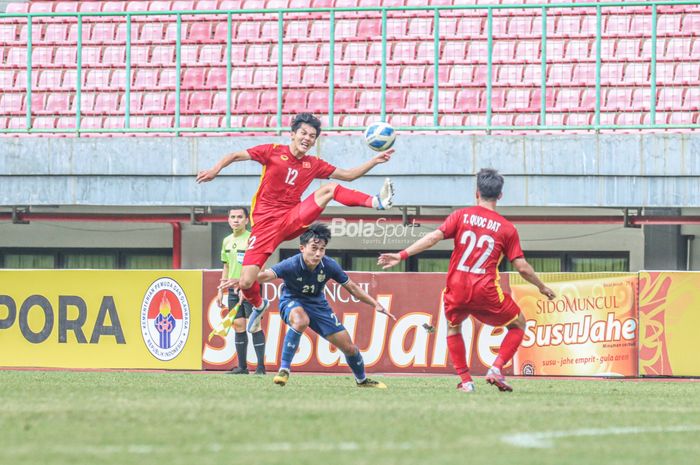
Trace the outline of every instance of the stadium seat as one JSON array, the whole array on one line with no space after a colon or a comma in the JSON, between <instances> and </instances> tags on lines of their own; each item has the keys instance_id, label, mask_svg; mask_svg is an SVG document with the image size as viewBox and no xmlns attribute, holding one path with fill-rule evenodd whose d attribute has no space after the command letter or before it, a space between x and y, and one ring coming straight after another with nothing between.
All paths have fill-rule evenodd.
<instances>
[{"instance_id":1,"label":"stadium seat","mask_svg":"<svg viewBox=\"0 0 700 465\"><path fill-rule=\"evenodd\" d=\"M213 94L208 91L195 91L191 92L187 105L187 112L197 114L205 113L210 111L212 104Z\"/></svg>"},{"instance_id":2,"label":"stadium seat","mask_svg":"<svg viewBox=\"0 0 700 465\"><path fill-rule=\"evenodd\" d=\"M323 66L308 66L303 69L303 74L301 82L302 86L307 87L321 87L326 85L327 79L327 67Z\"/></svg>"},{"instance_id":3,"label":"stadium seat","mask_svg":"<svg viewBox=\"0 0 700 465\"><path fill-rule=\"evenodd\" d=\"M679 109L683 107L683 100L685 89L683 88L672 88L666 87L659 89L658 94L657 110L662 111Z\"/></svg>"},{"instance_id":4,"label":"stadium seat","mask_svg":"<svg viewBox=\"0 0 700 465\"><path fill-rule=\"evenodd\" d=\"M90 69L85 72L83 87L87 90L101 90L110 88L110 82L111 78L112 70L108 69Z\"/></svg>"},{"instance_id":5,"label":"stadium seat","mask_svg":"<svg viewBox=\"0 0 700 465\"><path fill-rule=\"evenodd\" d=\"M101 61L102 65L111 66L123 66L126 61L126 56L125 47L121 46L107 46L103 48L102 57Z\"/></svg>"},{"instance_id":6,"label":"stadium seat","mask_svg":"<svg viewBox=\"0 0 700 465\"><path fill-rule=\"evenodd\" d=\"M375 67L355 67L352 80L353 84L362 87L369 87L373 86L378 83L377 70Z\"/></svg>"},{"instance_id":7,"label":"stadium seat","mask_svg":"<svg viewBox=\"0 0 700 465\"><path fill-rule=\"evenodd\" d=\"M486 110L486 104L482 97L485 93L481 90L477 89L465 89L457 92L455 99L454 108L457 112L464 113L468 113L481 112Z\"/></svg>"},{"instance_id":8,"label":"stadium seat","mask_svg":"<svg viewBox=\"0 0 700 465\"><path fill-rule=\"evenodd\" d=\"M406 92L404 104L404 110L411 113L427 112L432 111L432 91L427 89L414 89ZM396 98L398 103L399 99L404 97L400 95L393 97ZM387 105L389 102L389 95L387 95ZM391 108L397 108L392 104Z\"/></svg>"},{"instance_id":9,"label":"stadium seat","mask_svg":"<svg viewBox=\"0 0 700 465\"><path fill-rule=\"evenodd\" d=\"M217 89L225 89L227 84L226 68L212 68L206 71L206 77L205 88L214 90ZM244 70L249 71L252 79L253 68L240 68L236 67L238 68L232 69L232 73L234 70L236 71ZM247 81L245 85L249 85ZM241 87L236 85L235 87ZM234 86L232 82L232 87Z\"/></svg>"},{"instance_id":10,"label":"stadium seat","mask_svg":"<svg viewBox=\"0 0 700 465\"><path fill-rule=\"evenodd\" d=\"M172 69L162 69L159 74L158 85L159 90L174 90L178 79L179 78L176 72L176 70L171 68Z\"/></svg>"},{"instance_id":11,"label":"stadium seat","mask_svg":"<svg viewBox=\"0 0 700 465\"><path fill-rule=\"evenodd\" d=\"M345 47L343 51L342 62L345 63L357 64L361 64L365 63L367 59L368 45L365 43L348 43Z\"/></svg>"},{"instance_id":12,"label":"stadium seat","mask_svg":"<svg viewBox=\"0 0 700 465\"><path fill-rule=\"evenodd\" d=\"M309 93L307 107L310 112L315 113L324 113L328 111L329 107L329 95L327 90L314 90Z\"/></svg>"},{"instance_id":13,"label":"stadium seat","mask_svg":"<svg viewBox=\"0 0 700 465\"><path fill-rule=\"evenodd\" d=\"M353 90L337 90L334 95L334 107L335 111L341 113L355 110L356 106L357 96L357 91Z\"/></svg>"},{"instance_id":14,"label":"stadium seat","mask_svg":"<svg viewBox=\"0 0 700 465\"><path fill-rule=\"evenodd\" d=\"M142 113L147 114L156 115L164 113L169 113L164 111L165 109L165 105L166 93L160 92L149 92L144 95L143 101L140 110ZM173 106L171 114L174 113L174 103Z\"/></svg>"},{"instance_id":15,"label":"stadium seat","mask_svg":"<svg viewBox=\"0 0 700 465\"><path fill-rule=\"evenodd\" d=\"M467 43L464 41L447 41L442 49L441 59L441 63L464 63L466 57Z\"/></svg>"},{"instance_id":16,"label":"stadium seat","mask_svg":"<svg viewBox=\"0 0 700 465\"><path fill-rule=\"evenodd\" d=\"M236 104L236 110L241 113L257 113L259 106L260 96L257 91L242 91L238 93Z\"/></svg>"},{"instance_id":17,"label":"stadium seat","mask_svg":"<svg viewBox=\"0 0 700 465\"><path fill-rule=\"evenodd\" d=\"M252 75L247 71L234 69L233 75L236 76L236 82L240 82L242 86L247 81L247 87L268 87L276 86L277 82L277 67L258 67L250 70L254 72ZM301 80L302 67L288 68L283 69L283 77L285 84L298 84Z\"/></svg>"},{"instance_id":18,"label":"stadium seat","mask_svg":"<svg viewBox=\"0 0 700 465\"><path fill-rule=\"evenodd\" d=\"M67 40L68 30L68 25L66 24L56 23L58 24L47 24L45 32L43 38L43 42L55 45L59 44L63 44ZM0 25L0 40L2 36L2 25ZM12 39L14 40L14 36Z\"/></svg>"},{"instance_id":19,"label":"stadium seat","mask_svg":"<svg viewBox=\"0 0 700 465\"><path fill-rule=\"evenodd\" d=\"M154 22L156 23L146 23L141 26L141 30L139 36L139 41L144 42L159 42L163 40L164 34L164 27L163 23Z\"/></svg>"},{"instance_id":20,"label":"stadium seat","mask_svg":"<svg viewBox=\"0 0 700 465\"><path fill-rule=\"evenodd\" d=\"M132 89L139 90L158 90L158 70L149 68L145 68L143 69L139 69L134 72L134 76L133 80Z\"/></svg>"},{"instance_id":21,"label":"stadium seat","mask_svg":"<svg viewBox=\"0 0 700 465\"><path fill-rule=\"evenodd\" d=\"M190 26L187 38L188 43L197 43L204 44L208 43L212 41L212 24L208 22L203 22L195 22Z\"/></svg>"},{"instance_id":22,"label":"stadium seat","mask_svg":"<svg viewBox=\"0 0 700 465\"><path fill-rule=\"evenodd\" d=\"M86 115L91 113L95 115L110 115L118 113L120 99L121 95L117 93L111 93L101 92L96 95L92 110L85 108ZM130 108L131 112L138 109ZM81 103L81 108L83 108L82 101Z\"/></svg>"},{"instance_id":23,"label":"stadium seat","mask_svg":"<svg viewBox=\"0 0 700 465\"><path fill-rule=\"evenodd\" d=\"M426 81L426 71L424 66L406 66L400 69L399 82L403 87L423 87Z\"/></svg>"},{"instance_id":24,"label":"stadium seat","mask_svg":"<svg viewBox=\"0 0 700 465\"><path fill-rule=\"evenodd\" d=\"M189 68L184 70L181 85L183 89L190 89L195 90L204 88L206 71L208 71L204 68Z\"/></svg>"},{"instance_id":25,"label":"stadium seat","mask_svg":"<svg viewBox=\"0 0 700 465\"><path fill-rule=\"evenodd\" d=\"M25 95L18 93L4 93L0 95L0 109L3 115L21 115L26 112L25 103Z\"/></svg>"},{"instance_id":26,"label":"stadium seat","mask_svg":"<svg viewBox=\"0 0 700 465\"><path fill-rule=\"evenodd\" d=\"M601 102L601 107L606 111L614 111L627 110L630 108L632 96L632 88L612 88L607 91L603 102ZM604 99L602 95L600 99Z\"/></svg>"},{"instance_id":27,"label":"stadium seat","mask_svg":"<svg viewBox=\"0 0 700 465\"><path fill-rule=\"evenodd\" d=\"M227 107L227 96L226 92L217 92L213 94L213 99L211 105L211 112L213 113L222 114L226 113ZM235 103L235 101L232 94L232 101L231 105L233 106Z\"/></svg>"},{"instance_id":28,"label":"stadium seat","mask_svg":"<svg viewBox=\"0 0 700 465\"><path fill-rule=\"evenodd\" d=\"M259 111L269 113L276 112L277 110L278 100L277 91L263 91L260 95Z\"/></svg>"},{"instance_id":29,"label":"stadium seat","mask_svg":"<svg viewBox=\"0 0 700 465\"><path fill-rule=\"evenodd\" d=\"M36 90L52 91L61 90L62 88L63 70L45 70L41 71L40 70Z\"/></svg>"}]
</instances>

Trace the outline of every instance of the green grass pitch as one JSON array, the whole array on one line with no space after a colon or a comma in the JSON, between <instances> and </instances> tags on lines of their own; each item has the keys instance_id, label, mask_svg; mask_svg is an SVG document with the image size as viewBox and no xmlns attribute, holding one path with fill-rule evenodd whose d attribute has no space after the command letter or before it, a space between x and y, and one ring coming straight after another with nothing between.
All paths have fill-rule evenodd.
<instances>
[{"instance_id":1,"label":"green grass pitch","mask_svg":"<svg viewBox=\"0 0 700 465\"><path fill-rule=\"evenodd\" d=\"M700 464L700 382L514 379L514 393L501 393L478 378L476 394L456 392L456 377L377 377L390 387L386 390L356 388L351 376L320 376L293 374L286 388L273 385L271 376L234 376L212 373L0 371L0 464L215 464L396 465L473 464Z\"/></svg>"}]
</instances>

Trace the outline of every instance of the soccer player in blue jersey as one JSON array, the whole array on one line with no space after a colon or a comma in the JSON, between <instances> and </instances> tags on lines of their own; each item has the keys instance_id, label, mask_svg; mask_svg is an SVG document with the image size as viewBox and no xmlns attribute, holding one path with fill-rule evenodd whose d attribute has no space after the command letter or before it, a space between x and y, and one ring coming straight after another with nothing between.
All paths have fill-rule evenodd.
<instances>
[{"instance_id":1,"label":"soccer player in blue jersey","mask_svg":"<svg viewBox=\"0 0 700 465\"><path fill-rule=\"evenodd\" d=\"M382 313L395 320L394 316L359 286L351 280L337 262L325 255L327 245L331 237L331 232L325 224L315 223L300 237L300 253L289 258L258 274L258 282L263 283L279 278L285 281L281 291L279 308L281 317L289 327L284 340L280 370L273 380L276 385L285 386L289 378L292 362L302 334L308 327L342 351L354 375L358 387L386 388L385 384L366 377L363 358L358 348L353 342L348 332L333 312L324 294L324 290L327 280L333 279L345 288L355 298L373 307L375 311Z\"/></svg>"}]
</instances>

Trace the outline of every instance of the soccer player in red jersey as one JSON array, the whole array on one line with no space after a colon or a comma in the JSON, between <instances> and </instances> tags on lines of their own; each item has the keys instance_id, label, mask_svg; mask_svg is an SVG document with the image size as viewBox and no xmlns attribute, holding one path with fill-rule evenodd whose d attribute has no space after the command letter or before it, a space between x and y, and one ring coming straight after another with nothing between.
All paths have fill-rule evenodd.
<instances>
[{"instance_id":1,"label":"soccer player in red jersey","mask_svg":"<svg viewBox=\"0 0 700 465\"><path fill-rule=\"evenodd\" d=\"M501 198L504 179L495 169L482 169L477 175L476 206L464 208L453 212L437 230L423 237L399 253L386 253L380 255L378 262L384 269L389 268L408 258L430 248L444 239L454 239L454 247L449 264L444 301L445 316L448 322L447 345L454 367L461 379L457 388L465 392L473 392L475 387L466 362L466 350L461 331L461 323L471 315L483 323L494 326L506 326L508 331L501 345L496 359L487 374L486 381L502 391L513 391L500 370L511 360L524 337L525 317L511 297L499 287L498 266L504 255L523 278L538 288L541 293L551 300L555 297L555 293L541 281L529 263L525 259L515 226L495 211L497 201Z\"/></svg>"},{"instance_id":2,"label":"soccer player in red jersey","mask_svg":"<svg viewBox=\"0 0 700 465\"><path fill-rule=\"evenodd\" d=\"M210 169L199 172L195 182L201 183L213 180L223 168L234 162L252 160L264 165L259 186L253 198L251 210L251 234L244 258L239 283L245 297L255 307L249 319L248 329L252 334L259 330L262 315L270 304L261 297L260 286L257 280L258 272L281 242L298 237L318 218L328 203L333 200L347 206L358 206L382 210L392 207L393 187L389 179L386 180L378 195L373 196L332 183L325 184L302 202L300 197L314 179L335 179L343 181L352 181L362 176L375 166L389 161L393 151L382 152L359 166L349 169L338 168L317 157L306 154L314 145L321 131L321 121L310 113L301 113L293 119L291 127L291 141L289 145L266 144L226 155Z\"/></svg>"}]
</instances>

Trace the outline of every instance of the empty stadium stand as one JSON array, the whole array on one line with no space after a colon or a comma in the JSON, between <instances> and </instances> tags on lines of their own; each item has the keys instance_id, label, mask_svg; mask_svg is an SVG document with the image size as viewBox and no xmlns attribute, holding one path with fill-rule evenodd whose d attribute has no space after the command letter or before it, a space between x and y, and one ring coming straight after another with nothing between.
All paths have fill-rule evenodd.
<instances>
[{"instance_id":1,"label":"empty stadium stand","mask_svg":"<svg viewBox=\"0 0 700 465\"><path fill-rule=\"evenodd\" d=\"M81 129L123 128L129 87L130 128L168 129L175 126L178 82L180 91L180 127L208 129L225 126L227 110L227 15L210 13L202 15L182 14L180 71L177 75L177 26L174 15L131 16L130 72L127 77L127 25L124 16L84 16L80 32L76 17L33 17L31 54L29 58L27 18L0 16L0 128L26 129L27 104L31 105L32 127L46 129L75 128L78 103L82 117ZM385 103L389 122L397 126L433 126L433 109L437 98L438 122L444 126L486 126L488 114L488 24L486 10L443 10L438 26L439 48L434 50L435 24L433 11L390 11L387 22L386 77L382 76L381 14L377 11L336 12L333 82L335 126L362 126L379 115L383 77L387 91ZM548 9L546 24L546 46L543 51L541 9L492 10L491 124L495 126L534 126L544 124L574 128L596 123L596 8ZM700 7L693 5L657 7L656 70L652 70L651 7L603 7L600 46L601 61L600 125L650 125L652 73L656 78L656 124L700 125ZM318 112L328 124L331 72L328 12L284 14L281 77L278 68L278 14L233 14L231 33L231 124L235 127L264 127L276 124L278 79L283 79L283 125L298 111ZM293 8L389 6L424 6L418 0L186 0L182 1L37 1L10 3L6 13L66 13L153 12ZM31 99L27 99L27 58L31 59ZM453 4L499 4L498 0L457 1ZM452 0L430 0L429 5L453 5ZM77 93L79 60L81 64L80 98ZM542 72L547 89L542 100ZM434 60L437 55L439 65L436 77ZM543 101L547 120L541 119ZM540 66L544 51L547 66ZM436 78L439 86L437 97L434 88Z\"/></svg>"}]
</instances>

